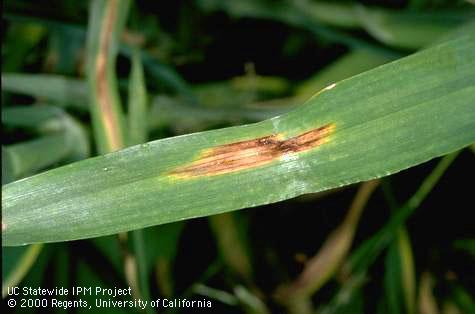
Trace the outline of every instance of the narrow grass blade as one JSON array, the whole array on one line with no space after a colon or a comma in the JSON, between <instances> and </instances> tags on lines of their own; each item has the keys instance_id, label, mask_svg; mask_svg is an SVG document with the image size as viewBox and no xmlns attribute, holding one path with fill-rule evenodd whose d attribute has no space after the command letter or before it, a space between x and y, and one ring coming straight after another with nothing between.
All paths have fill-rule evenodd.
<instances>
[{"instance_id":1,"label":"narrow grass blade","mask_svg":"<svg viewBox=\"0 0 475 314\"><path fill-rule=\"evenodd\" d=\"M463 313L473 313L475 310L475 299L472 294L461 286L457 285L455 285L452 290L452 296L454 300L457 304L463 311Z\"/></svg>"},{"instance_id":2,"label":"narrow grass blade","mask_svg":"<svg viewBox=\"0 0 475 314\"><path fill-rule=\"evenodd\" d=\"M408 234L405 228L400 227L394 240L389 247L385 261L386 267L384 276L387 305L385 312L390 313L415 313L415 284L414 263Z\"/></svg>"},{"instance_id":3,"label":"narrow grass blade","mask_svg":"<svg viewBox=\"0 0 475 314\"><path fill-rule=\"evenodd\" d=\"M155 129L166 126L172 125L178 134L187 131L191 131L202 130L211 125L226 122L226 123L237 124L245 122L252 122L261 121L286 112L292 109L290 105L283 108L210 108L199 106L195 106L183 100L163 95L153 97L148 118L149 129Z\"/></svg>"},{"instance_id":4,"label":"narrow grass blade","mask_svg":"<svg viewBox=\"0 0 475 314\"><path fill-rule=\"evenodd\" d=\"M2 283L2 298L6 297L8 288L17 286L36 260L43 247L43 244L36 244L29 246L27 250L23 253L20 259L18 260L14 270L8 275Z\"/></svg>"},{"instance_id":5,"label":"narrow grass blade","mask_svg":"<svg viewBox=\"0 0 475 314\"><path fill-rule=\"evenodd\" d=\"M233 289L236 297L242 305L246 313L251 314L269 314L270 312L265 303L250 291L244 287L239 285Z\"/></svg>"},{"instance_id":6,"label":"narrow grass blade","mask_svg":"<svg viewBox=\"0 0 475 314\"><path fill-rule=\"evenodd\" d=\"M389 247L388 251L385 257L384 289L384 308L387 313L403 313L402 303L403 299L401 285L401 261L398 254L398 248L394 241Z\"/></svg>"},{"instance_id":7,"label":"narrow grass blade","mask_svg":"<svg viewBox=\"0 0 475 314\"><path fill-rule=\"evenodd\" d=\"M375 38L383 43L399 48L416 49L423 47L431 43L442 35L458 25L473 18L475 11L471 10L450 12L439 11L422 13L416 12L401 12L384 9L366 7L349 3L339 4L341 3L302 1L282 1L277 4L267 4L263 2L249 1L227 2L212 0L201 0L197 2L204 10L223 10L232 16L239 17L266 18L305 28L312 32L317 33L331 40L344 42L353 46L359 46L372 47L364 42L352 40L338 32L325 28L324 25L328 25L346 28L362 28Z\"/></svg>"},{"instance_id":8,"label":"narrow grass blade","mask_svg":"<svg viewBox=\"0 0 475 314\"><path fill-rule=\"evenodd\" d=\"M408 231L404 228L400 228L398 235L398 243L399 254L401 262L401 288L403 292L405 308L407 313L411 314L415 313L416 285L416 280L414 260L412 248L410 239Z\"/></svg>"},{"instance_id":9,"label":"narrow grass blade","mask_svg":"<svg viewBox=\"0 0 475 314\"><path fill-rule=\"evenodd\" d=\"M399 53L378 45L376 45L349 35L340 31L329 27L308 13L309 8L303 8L297 2L285 1L270 5L269 3L243 0L238 2L223 2L212 0L203 0L197 2L204 10L222 10L231 16L239 18L252 18L273 20L306 30L319 38L323 38L330 41L344 44L352 48L358 48L375 51L391 56L398 56Z\"/></svg>"},{"instance_id":10,"label":"narrow grass blade","mask_svg":"<svg viewBox=\"0 0 475 314\"><path fill-rule=\"evenodd\" d=\"M296 91L297 97L304 99L312 96L315 90L319 90L331 84L350 77L379 66L392 60L392 58L386 56L386 55L366 50L360 50L356 49L356 50L351 51L336 61L323 69L299 86Z\"/></svg>"},{"instance_id":11,"label":"narrow grass blade","mask_svg":"<svg viewBox=\"0 0 475 314\"><path fill-rule=\"evenodd\" d=\"M238 300L234 295L227 292L209 287L202 284L195 284L192 288L194 293L198 294L199 295L205 296L210 299L213 299L224 304L226 304L230 306L234 306L238 305Z\"/></svg>"},{"instance_id":12,"label":"narrow grass blade","mask_svg":"<svg viewBox=\"0 0 475 314\"><path fill-rule=\"evenodd\" d=\"M153 228L144 229L144 242L147 254L148 264L147 274L154 270L156 274L156 282L161 295L168 297L175 295L175 285L173 276L173 267L179 246L179 239L185 223L179 222L163 225Z\"/></svg>"},{"instance_id":13,"label":"narrow grass blade","mask_svg":"<svg viewBox=\"0 0 475 314\"><path fill-rule=\"evenodd\" d=\"M286 304L291 304L307 299L308 303L311 296L327 282L335 273L340 266L349 250L359 221L362 213L369 199L379 184L379 180L373 180L362 184L357 193L343 221L328 237L316 255L308 261L303 271L294 282L280 291L279 292L280 301Z\"/></svg>"},{"instance_id":14,"label":"narrow grass blade","mask_svg":"<svg viewBox=\"0 0 475 314\"><path fill-rule=\"evenodd\" d=\"M86 158L89 154L89 145L87 136L79 123L59 108L53 106L41 105L33 106L21 106L6 108L2 109L2 123L9 128L22 128L42 135L37 139L10 145L3 147L5 154L5 166L10 169L12 175L18 179L27 174L31 174L35 171L51 165L56 162L67 159L76 160Z\"/></svg>"},{"instance_id":15,"label":"narrow grass blade","mask_svg":"<svg viewBox=\"0 0 475 314\"><path fill-rule=\"evenodd\" d=\"M369 266L373 263L375 259L397 234L398 229L418 207L442 176L450 165L455 159L459 152L456 152L446 156L441 160L428 177L424 180L419 188L409 200L392 215L386 225L380 229L377 233L358 247L352 254L343 268L343 272L346 276L350 273L356 274L361 273L365 273Z\"/></svg>"},{"instance_id":16,"label":"narrow grass blade","mask_svg":"<svg viewBox=\"0 0 475 314\"><path fill-rule=\"evenodd\" d=\"M196 100L191 89L186 81L171 67L158 61L145 51L141 51L140 54L141 60L145 67L146 72L160 83L165 85L170 88L176 91L185 98L189 101L193 102L197 101ZM125 45L120 46L120 52L128 57L132 57L133 53L133 48Z\"/></svg>"},{"instance_id":17,"label":"narrow grass blade","mask_svg":"<svg viewBox=\"0 0 475 314\"><path fill-rule=\"evenodd\" d=\"M345 282L341 289L326 308L329 313L333 313L335 308L345 308L348 299L352 299L356 293L361 292L368 269L384 248L390 244L397 234L404 222L414 211L421 203L437 183L459 152L456 152L444 157L422 183L419 188L406 203L406 205L400 208L394 213L386 224L373 236L367 240L354 251L347 262L342 269L342 278L344 278ZM391 273L386 275L385 282L386 286L397 284L399 272L393 268L397 265L402 265L396 257L396 245L390 249L387 266L391 267ZM389 306L397 312L400 308L399 303L406 295L402 296L399 289L393 296L393 291L386 293L387 300L387 304L382 304ZM390 193L386 193L392 207L395 203ZM413 301L414 294L406 300ZM382 313L389 312L383 306ZM411 305L406 308L411 311ZM394 306L396 300L398 304ZM349 290L347 286L352 287Z\"/></svg>"},{"instance_id":18,"label":"narrow grass blade","mask_svg":"<svg viewBox=\"0 0 475 314\"><path fill-rule=\"evenodd\" d=\"M435 281L432 275L428 272L424 272L421 276L419 287L419 292L418 309L419 313L438 314L439 310L437 300L434 295L433 290L435 285Z\"/></svg>"},{"instance_id":19,"label":"narrow grass blade","mask_svg":"<svg viewBox=\"0 0 475 314\"><path fill-rule=\"evenodd\" d=\"M397 234L389 246L385 261L386 265L386 270L384 276L386 295L387 307L386 311L393 313L400 313L404 305L405 311L409 314L415 313L416 296L415 269L409 234L403 222L401 225L396 232ZM397 211L398 207L396 199L391 189L389 180L384 180L383 189L386 199L390 207L393 212Z\"/></svg>"},{"instance_id":20,"label":"narrow grass blade","mask_svg":"<svg viewBox=\"0 0 475 314\"><path fill-rule=\"evenodd\" d=\"M21 106L7 107L2 109L2 123L10 127L25 128L33 129L46 132L51 131L58 131L62 129L61 120L65 112L59 108L54 106L42 105L25 106Z\"/></svg>"},{"instance_id":21,"label":"narrow grass blade","mask_svg":"<svg viewBox=\"0 0 475 314\"><path fill-rule=\"evenodd\" d=\"M7 146L6 147L11 158L15 177L20 178L27 174L31 174L66 158L71 153L74 143L71 143L70 138L64 131L63 133L54 134L41 137L37 139Z\"/></svg>"},{"instance_id":22,"label":"narrow grass blade","mask_svg":"<svg viewBox=\"0 0 475 314\"><path fill-rule=\"evenodd\" d=\"M238 108L265 99L278 97L285 94L289 89L289 83L285 80L281 78L269 76L261 76L256 74L250 65L250 72L243 76L238 76L226 81L215 82L196 85L193 89L194 93L198 99L201 106L215 109L226 108Z\"/></svg>"},{"instance_id":23,"label":"narrow grass blade","mask_svg":"<svg viewBox=\"0 0 475 314\"><path fill-rule=\"evenodd\" d=\"M13 92L13 93L26 94L36 98L39 100L44 100L61 106L69 105L78 108L88 108L88 91L87 86L83 81L59 75L43 74L4 73L2 73L2 91Z\"/></svg>"},{"instance_id":24,"label":"narrow grass blade","mask_svg":"<svg viewBox=\"0 0 475 314\"><path fill-rule=\"evenodd\" d=\"M147 96L142 65L140 58L139 51L135 51L132 57L132 66L129 85L129 96L128 105L129 109L128 116L128 135L129 145L141 144L147 141L147 134L148 130L147 119Z\"/></svg>"},{"instance_id":25,"label":"narrow grass blade","mask_svg":"<svg viewBox=\"0 0 475 314\"><path fill-rule=\"evenodd\" d=\"M117 84L117 79L115 73L115 64L118 51L118 39L123 29L130 2L126 1L111 0L109 1L92 1L90 10L87 45L87 68L88 84L90 92L90 105L95 135L99 152L103 154L123 148L125 146L124 119L121 107Z\"/></svg>"},{"instance_id":26,"label":"narrow grass blade","mask_svg":"<svg viewBox=\"0 0 475 314\"><path fill-rule=\"evenodd\" d=\"M218 248L218 250L226 265L232 272L247 283L251 283L253 277L251 260L244 235L239 232L241 228L238 227L237 217L232 213L225 213L222 214L210 216L208 220L211 228L214 233Z\"/></svg>"},{"instance_id":27,"label":"narrow grass blade","mask_svg":"<svg viewBox=\"0 0 475 314\"><path fill-rule=\"evenodd\" d=\"M15 180L15 173L14 166L11 154L9 152L3 145L2 148L2 185L11 182Z\"/></svg>"}]
</instances>

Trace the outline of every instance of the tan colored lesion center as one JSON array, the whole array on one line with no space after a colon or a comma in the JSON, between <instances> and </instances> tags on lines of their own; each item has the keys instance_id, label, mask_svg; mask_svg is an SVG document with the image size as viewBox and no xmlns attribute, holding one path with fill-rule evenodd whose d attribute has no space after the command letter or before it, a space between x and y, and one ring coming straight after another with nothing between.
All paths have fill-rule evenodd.
<instances>
[{"instance_id":1,"label":"tan colored lesion center","mask_svg":"<svg viewBox=\"0 0 475 314\"><path fill-rule=\"evenodd\" d=\"M229 173L261 166L268 164L286 155L295 154L309 150L319 146L327 141L329 134L333 132L334 124L327 124L294 137L286 139L282 139L282 135L276 134L239 142L223 145L204 150L201 154L199 158L188 165L182 166L170 172L170 175L177 178L186 178L202 176L211 176Z\"/></svg>"}]
</instances>

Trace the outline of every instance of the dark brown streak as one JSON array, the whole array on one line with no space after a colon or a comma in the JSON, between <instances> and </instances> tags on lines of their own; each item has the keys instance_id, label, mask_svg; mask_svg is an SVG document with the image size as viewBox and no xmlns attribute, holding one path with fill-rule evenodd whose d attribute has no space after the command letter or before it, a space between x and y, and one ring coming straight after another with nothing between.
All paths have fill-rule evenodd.
<instances>
[{"instance_id":1,"label":"dark brown streak","mask_svg":"<svg viewBox=\"0 0 475 314\"><path fill-rule=\"evenodd\" d=\"M267 164L284 156L289 154L293 154L309 150L318 146L324 143L328 140L328 135L334 130L334 124L329 124L288 139L282 139L281 135L272 135L250 140L227 144L211 148L204 151L198 159L187 166L180 167L170 173L173 177L185 178L201 176L210 176L228 173L260 166Z\"/></svg>"}]
</instances>

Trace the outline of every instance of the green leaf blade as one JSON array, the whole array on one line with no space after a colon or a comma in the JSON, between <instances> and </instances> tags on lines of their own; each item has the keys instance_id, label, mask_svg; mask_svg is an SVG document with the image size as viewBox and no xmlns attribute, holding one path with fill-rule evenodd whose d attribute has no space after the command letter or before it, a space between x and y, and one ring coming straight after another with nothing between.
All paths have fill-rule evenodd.
<instances>
[{"instance_id":1,"label":"green leaf blade","mask_svg":"<svg viewBox=\"0 0 475 314\"><path fill-rule=\"evenodd\" d=\"M467 35L346 80L325 89L302 106L290 113L254 124L193 134L151 142L53 170L3 187L2 201L4 229L2 235L4 245L18 245L27 243L61 241L98 236L275 202L306 193L315 192L390 174L464 147L475 141L475 36ZM334 124L335 128L327 142L312 150L290 155L265 165L220 175L179 178L170 175L171 171L195 161L205 150L217 146L277 134L290 138L327 124Z\"/></svg>"}]
</instances>

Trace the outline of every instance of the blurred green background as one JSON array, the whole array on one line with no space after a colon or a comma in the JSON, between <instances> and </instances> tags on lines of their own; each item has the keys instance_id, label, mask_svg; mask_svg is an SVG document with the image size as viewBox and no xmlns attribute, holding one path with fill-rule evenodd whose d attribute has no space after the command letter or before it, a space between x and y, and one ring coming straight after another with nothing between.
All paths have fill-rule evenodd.
<instances>
[{"instance_id":1,"label":"blurred green background","mask_svg":"<svg viewBox=\"0 0 475 314\"><path fill-rule=\"evenodd\" d=\"M93 286L134 288L134 297L150 300L159 298L199 300L212 300L213 307L200 312L224 313L475 313L475 228L470 216L473 206L471 176L475 149L473 145L457 154L433 161L380 180L346 187L238 212L148 228L139 234L103 237L89 240L2 249L3 296L7 285L54 287ZM128 9L125 27L119 37L116 70L123 110L130 115L129 86L135 66L142 67L147 109L137 129L145 129L148 140L263 120L290 110L327 85L413 53L441 40L475 18L474 6L468 1L417 0L379 1L242 0L238 1L197 0L193 1L132 1ZM86 41L92 5L87 1L29 1L12 0L3 2L2 29L2 184L98 154L88 111L90 98L86 81L87 63ZM197 309L181 308L158 308L159 313L193 313ZM408 200L419 201L403 219L398 218ZM427 197L420 192L422 181L429 186ZM107 309L107 312L129 312L133 309ZM88 311L77 307L69 312Z\"/></svg>"}]
</instances>

